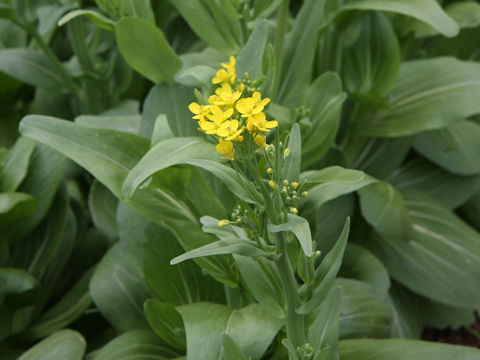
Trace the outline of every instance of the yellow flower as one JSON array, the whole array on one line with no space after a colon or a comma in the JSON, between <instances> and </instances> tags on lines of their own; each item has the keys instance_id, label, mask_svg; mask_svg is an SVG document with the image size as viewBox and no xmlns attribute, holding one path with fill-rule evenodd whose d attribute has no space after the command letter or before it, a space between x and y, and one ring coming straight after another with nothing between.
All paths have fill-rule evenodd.
<instances>
[{"instance_id":1,"label":"yellow flower","mask_svg":"<svg viewBox=\"0 0 480 360\"><path fill-rule=\"evenodd\" d=\"M227 109L226 111L222 111L218 106L210 106L210 112L205 115L209 120L204 118L199 120L198 124L200 128L200 130L207 134L216 134L218 130L224 121L231 117L233 113L233 109Z\"/></svg>"},{"instance_id":2,"label":"yellow flower","mask_svg":"<svg viewBox=\"0 0 480 360\"><path fill-rule=\"evenodd\" d=\"M222 123L222 125L218 128L217 133L218 136L225 138L225 140L234 140L238 138L243 132L245 128L238 129L239 125L239 121L237 120L229 120L231 121L226 121ZM241 141L243 140L243 137L240 141Z\"/></svg>"},{"instance_id":3,"label":"yellow flower","mask_svg":"<svg viewBox=\"0 0 480 360\"><path fill-rule=\"evenodd\" d=\"M270 98L261 99L261 95L258 91L253 93L252 97L244 98L239 100L236 105L236 109L240 112L242 117L249 117L253 115L257 114L263 111L265 106L270 102Z\"/></svg>"},{"instance_id":4,"label":"yellow flower","mask_svg":"<svg viewBox=\"0 0 480 360\"><path fill-rule=\"evenodd\" d=\"M219 106L223 105L229 107L233 107L234 103L240 98L242 91L237 91L233 92L229 83L224 83L221 87L216 90L216 95L210 96L209 101L212 105L216 105Z\"/></svg>"},{"instance_id":5,"label":"yellow flower","mask_svg":"<svg viewBox=\"0 0 480 360\"><path fill-rule=\"evenodd\" d=\"M235 62L235 58L232 56L230 56L229 61L229 63L221 63L222 67L226 68L225 69L221 69L217 71L216 76L212 79L212 83L215 84L223 83L227 83L229 82L233 84L236 79Z\"/></svg>"},{"instance_id":6,"label":"yellow flower","mask_svg":"<svg viewBox=\"0 0 480 360\"><path fill-rule=\"evenodd\" d=\"M194 119L204 120L206 115L210 110L210 105L200 105L196 102L192 102L189 106L188 108L195 116L191 117Z\"/></svg>"},{"instance_id":7,"label":"yellow flower","mask_svg":"<svg viewBox=\"0 0 480 360\"><path fill-rule=\"evenodd\" d=\"M268 132L273 128L277 127L279 122L275 121L267 121L266 119L266 115L262 112L259 113L249 117L247 120L247 130L252 133L255 132Z\"/></svg>"},{"instance_id":8,"label":"yellow flower","mask_svg":"<svg viewBox=\"0 0 480 360\"><path fill-rule=\"evenodd\" d=\"M266 145L266 141L265 137L260 135L256 135L254 138L254 140L261 149L264 149ZM272 173L272 169L270 167L268 170L267 168L267 173L271 174Z\"/></svg>"},{"instance_id":9,"label":"yellow flower","mask_svg":"<svg viewBox=\"0 0 480 360\"><path fill-rule=\"evenodd\" d=\"M234 150L233 143L234 142L225 140L222 138L220 138L216 148L217 151L222 154L229 159L232 160L234 159Z\"/></svg>"}]
</instances>

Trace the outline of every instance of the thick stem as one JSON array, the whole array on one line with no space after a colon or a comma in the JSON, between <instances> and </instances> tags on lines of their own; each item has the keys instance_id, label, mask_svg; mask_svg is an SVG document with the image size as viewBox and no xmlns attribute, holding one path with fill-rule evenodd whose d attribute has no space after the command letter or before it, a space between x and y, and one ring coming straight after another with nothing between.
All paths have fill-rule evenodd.
<instances>
[{"instance_id":1,"label":"thick stem","mask_svg":"<svg viewBox=\"0 0 480 360\"><path fill-rule=\"evenodd\" d=\"M295 310L301 303L297 287L297 282L288 256L286 240L284 233L276 233L277 247L277 252L283 255L275 262L280 274L285 295L287 308L286 311L286 323L287 337L296 348L305 344L305 332L304 315L298 314Z\"/></svg>"}]
</instances>

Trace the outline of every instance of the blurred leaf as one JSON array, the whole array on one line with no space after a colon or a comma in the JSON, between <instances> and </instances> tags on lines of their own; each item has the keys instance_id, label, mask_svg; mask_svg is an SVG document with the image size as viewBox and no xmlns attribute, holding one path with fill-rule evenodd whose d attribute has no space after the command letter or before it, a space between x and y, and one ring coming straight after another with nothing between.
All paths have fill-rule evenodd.
<instances>
[{"instance_id":1,"label":"blurred leaf","mask_svg":"<svg viewBox=\"0 0 480 360\"><path fill-rule=\"evenodd\" d=\"M361 133L370 136L393 137L411 135L422 131L442 128L453 122L460 120L480 112L480 104L477 100L480 95L480 64L457 60L453 58L434 58L409 61L402 63L396 85L389 97L389 108L378 112L369 118L361 127Z\"/></svg>"},{"instance_id":2,"label":"blurred leaf","mask_svg":"<svg viewBox=\"0 0 480 360\"><path fill-rule=\"evenodd\" d=\"M118 204L118 199L103 185L96 180L91 187L88 200L90 213L94 224L101 232L111 239L118 237L118 230L116 218L116 212Z\"/></svg>"},{"instance_id":3,"label":"blurred leaf","mask_svg":"<svg viewBox=\"0 0 480 360\"><path fill-rule=\"evenodd\" d=\"M346 340L340 341L340 358L343 360L355 360L359 359L366 360L422 360L427 358L439 360L475 360L479 358L480 354L479 350L472 348L455 345L440 344L415 340L407 340L391 339L385 340L363 339L357 340Z\"/></svg>"},{"instance_id":4,"label":"blurred leaf","mask_svg":"<svg viewBox=\"0 0 480 360\"><path fill-rule=\"evenodd\" d=\"M396 170L389 179L401 192L404 189L414 189L419 190L441 202L450 209L454 209L465 202L469 198L480 188L480 175L462 176L453 174L437 166L422 158L415 158Z\"/></svg>"},{"instance_id":5,"label":"blurred leaf","mask_svg":"<svg viewBox=\"0 0 480 360\"><path fill-rule=\"evenodd\" d=\"M181 62L179 58L172 49L165 38L163 32L153 24L139 18L124 18L115 24L115 34L118 46L120 51L129 65L134 69L147 78L155 83L159 83L164 82L171 83L175 74L181 67Z\"/></svg>"},{"instance_id":6,"label":"blurred leaf","mask_svg":"<svg viewBox=\"0 0 480 360\"><path fill-rule=\"evenodd\" d=\"M169 360L175 358L179 355L176 351L170 348L161 341L159 337L149 330L131 330L117 337L108 343L95 355L94 360L111 360L113 354L115 360L128 360L132 359L139 360L148 360L152 359L161 360Z\"/></svg>"},{"instance_id":7,"label":"blurred leaf","mask_svg":"<svg viewBox=\"0 0 480 360\"><path fill-rule=\"evenodd\" d=\"M23 137L20 137L9 151L2 168L0 172L0 192L12 192L16 190L27 174L30 157L35 147L35 143L31 140Z\"/></svg>"},{"instance_id":8,"label":"blurred leaf","mask_svg":"<svg viewBox=\"0 0 480 360\"><path fill-rule=\"evenodd\" d=\"M166 115L165 114L161 114L156 118L151 140L151 147L153 147L163 140L166 140L174 137L174 135L168 123L168 119Z\"/></svg>"},{"instance_id":9,"label":"blurred leaf","mask_svg":"<svg viewBox=\"0 0 480 360\"><path fill-rule=\"evenodd\" d=\"M468 226L449 210L437 202L418 192L404 192L404 198L411 218L413 222L413 231L407 242L394 236L387 237L373 236L364 244L384 263L392 277L406 287L426 297L445 304L460 307L476 307L480 300L480 256L480 235Z\"/></svg>"},{"instance_id":10,"label":"blurred leaf","mask_svg":"<svg viewBox=\"0 0 480 360\"><path fill-rule=\"evenodd\" d=\"M83 337L78 332L67 329L56 332L31 348L18 358L18 360L64 360L68 358L70 360L82 360L83 358L86 347L86 343Z\"/></svg>"},{"instance_id":11,"label":"blurred leaf","mask_svg":"<svg viewBox=\"0 0 480 360\"><path fill-rule=\"evenodd\" d=\"M262 61L265 48L269 33L268 23L265 21L259 21L256 25L246 44L239 52L236 58L236 72L240 79L242 79L246 72L252 80L258 80L262 75ZM252 54L256 54L256 56L252 56Z\"/></svg>"},{"instance_id":12,"label":"blurred leaf","mask_svg":"<svg viewBox=\"0 0 480 360\"><path fill-rule=\"evenodd\" d=\"M392 337L418 339L421 337L424 326L424 315L426 308L424 305L424 299L395 282L393 282L390 288L390 300L391 316L392 314L390 336Z\"/></svg>"},{"instance_id":13,"label":"blurred leaf","mask_svg":"<svg viewBox=\"0 0 480 360\"><path fill-rule=\"evenodd\" d=\"M187 337L187 360L209 360L219 358L222 351L223 334L228 334L246 356L256 359L261 357L283 324L282 320L275 319L262 310L258 304L251 304L246 307L234 310L222 305L207 303L196 303L177 307L184 321Z\"/></svg>"},{"instance_id":14,"label":"blurred leaf","mask_svg":"<svg viewBox=\"0 0 480 360\"><path fill-rule=\"evenodd\" d=\"M143 314L143 303L149 298L149 294L144 282L141 270L137 268L135 263L131 258L131 254L124 249L121 244L115 244L104 257L98 266L90 282L90 292L94 302L102 314L118 331L123 332L135 329L150 328Z\"/></svg>"},{"instance_id":15,"label":"blurred leaf","mask_svg":"<svg viewBox=\"0 0 480 360\"><path fill-rule=\"evenodd\" d=\"M0 229L4 231L27 217L34 212L37 205L37 201L31 196L27 194L23 193L15 192L17 193L0 193Z\"/></svg>"},{"instance_id":16,"label":"blurred leaf","mask_svg":"<svg viewBox=\"0 0 480 360\"><path fill-rule=\"evenodd\" d=\"M461 175L470 175L480 173L480 162L478 158L480 151L480 143L478 140L480 137L480 125L472 121L466 120L462 120L451 124L441 129L425 132L416 136L413 143L415 150L430 160L449 171Z\"/></svg>"},{"instance_id":17,"label":"blurred leaf","mask_svg":"<svg viewBox=\"0 0 480 360\"><path fill-rule=\"evenodd\" d=\"M289 156L284 160L283 171L283 178L291 182L298 181L300 173L301 165L301 159L302 143L300 130L300 126L297 124L293 124L290 131L289 140L287 146L291 152Z\"/></svg>"},{"instance_id":18,"label":"blurred leaf","mask_svg":"<svg viewBox=\"0 0 480 360\"><path fill-rule=\"evenodd\" d=\"M12 77L30 85L54 92L58 92L65 88L63 81L56 71L51 65L45 55L26 48L11 48L9 49L0 49L0 70Z\"/></svg>"},{"instance_id":19,"label":"blurred leaf","mask_svg":"<svg viewBox=\"0 0 480 360\"><path fill-rule=\"evenodd\" d=\"M222 343L224 356L225 360L248 360L242 352L238 347L232 338L227 334L225 334L224 336L223 334L223 339Z\"/></svg>"},{"instance_id":20,"label":"blurred leaf","mask_svg":"<svg viewBox=\"0 0 480 360\"><path fill-rule=\"evenodd\" d=\"M359 37L353 46L347 50L343 57L343 68L342 78L345 84L345 88L351 93L355 93L368 94L372 93L385 95L389 93L393 87L397 78L400 61L400 47L393 28L388 19L384 14L378 13L370 13L365 17Z\"/></svg>"},{"instance_id":21,"label":"blurred leaf","mask_svg":"<svg viewBox=\"0 0 480 360\"><path fill-rule=\"evenodd\" d=\"M96 115L81 115L75 118L75 123L89 126L98 128L109 129L132 133L133 134L138 134L140 129L141 117L140 115L113 115L109 116L103 115L98 116Z\"/></svg>"},{"instance_id":22,"label":"blurred leaf","mask_svg":"<svg viewBox=\"0 0 480 360\"><path fill-rule=\"evenodd\" d=\"M78 17L83 16L93 23L97 27L104 30L113 31L115 27L115 22L95 11L91 10L87 10L79 9L80 10L75 10L68 13L61 18L58 22L58 26L63 26L72 20Z\"/></svg>"},{"instance_id":23,"label":"blurred leaf","mask_svg":"<svg viewBox=\"0 0 480 360\"><path fill-rule=\"evenodd\" d=\"M16 295L21 294L33 289L38 286L37 279L24 270L17 268L2 268L0 271L0 295Z\"/></svg>"},{"instance_id":24,"label":"blurred leaf","mask_svg":"<svg viewBox=\"0 0 480 360\"><path fill-rule=\"evenodd\" d=\"M307 220L301 217L292 214L288 214L286 222L278 225L274 224L269 224L268 228L272 233L291 231L295 235L299 242L301 246L303 251L307 257L311 257L313 253L312 248L312 239L309 224Z\"/></svg>"}]
</instances>

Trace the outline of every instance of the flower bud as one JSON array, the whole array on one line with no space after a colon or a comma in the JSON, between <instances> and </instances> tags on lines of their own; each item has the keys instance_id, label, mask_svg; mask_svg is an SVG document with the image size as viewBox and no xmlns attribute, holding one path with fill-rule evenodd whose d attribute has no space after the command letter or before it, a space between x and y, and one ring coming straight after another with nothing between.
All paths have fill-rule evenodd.
<instances>
[{"instance_id":1,"label":"flower bud","mask_svg":"<svg viewBox=\"0 0 480 360\"><path fill-rule=\"evenodd\" d=\"M288 158L286 157L290 156L291 153L291 149L290 148L286 148L284 151L284 158Z\"/></svg>"},{"instance_id":2,"label":"flower bud","mask_svg":"<svg viewBox=\"0 0 480 360\"><path fill-rule=\"evenodd\" d=\"M271 168L267 168L266 172L268 173L266 174L272 174L273 173L273 169Z\"/></svg>"},{"instance_id":3,"label":"flower bud","mask_svg":"<svg viewBox=\"0 0 480 360\"><path fill-rule=\"evenodd\" d=\"M297 190L299 184L297 183L299 182L294 181L296 182L292 182L292 186L294 190Z\"/></svg>"},{"instance_id":4,"label":"flower bud","mask_svg":"<svg viewBox=\"0 0 480 360\"><path fill-rule=\"evenodd\" d=\"M229 224L230 222L227 220L221 220L218 222L218 226L221 227L222 227Z\"/></svg>"},{"instance_id":5,"label":"flower bud","mask_svg":"<svg viewBox=\"0 0 480 360\"><path fill-rule=\"evenodd\" d=\"M298 213L298 209L294 207L290 207L292 208L289 208L289 212L295 215L299 214Z\"/></svg>"},{"instance_id":6,"label":"flower bud","mask_svg":"<svg viewBox=\"0 0 480 360\"><path fill-rule=\"evenodd\" d=\"M303 191L301 195L302 197L303 198L309 197L307 196L309 195L307 191Z\"/></svg>"},{"instance_id":7,"label":"flower bud","mask_svg":"<svg viewBox=\"0 0 480 360\"><path fill-rule=\"evenodd\" d=\"M276 185L274 181L270 180L268 181L268 185L274 189L276 188Z\"/></svg>"}]
</instances>

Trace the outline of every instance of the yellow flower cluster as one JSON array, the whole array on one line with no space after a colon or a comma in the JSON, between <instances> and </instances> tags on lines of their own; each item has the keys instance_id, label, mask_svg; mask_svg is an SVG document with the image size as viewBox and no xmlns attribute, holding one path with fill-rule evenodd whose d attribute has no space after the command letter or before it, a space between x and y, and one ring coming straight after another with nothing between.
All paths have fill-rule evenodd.
<instances>
[{"instance_id":1,"label":"yellow flower cluster","mask_svg":"<svg viewBox=\"0 0 480 360\"><path fill-rule=\"evenodd\" d=\"M193 119L198 120L199 130L207 134L219 136L219 141L216 150L233 161L235 151L234 142L243 142L245 129L261 148L265 148L265 133L278 126L278 121L268 121L263 110L270 101L269 97L262 100L260 92L247 89L244 83L238 81L235 68L235 58L231 56L228 63L221 63L222 67L212 79L212 84L218 85L215 93L208 98L208 105L201 105L195 102L189 104L189 110L194 114Z\"/></svg>"}]
</instances>

